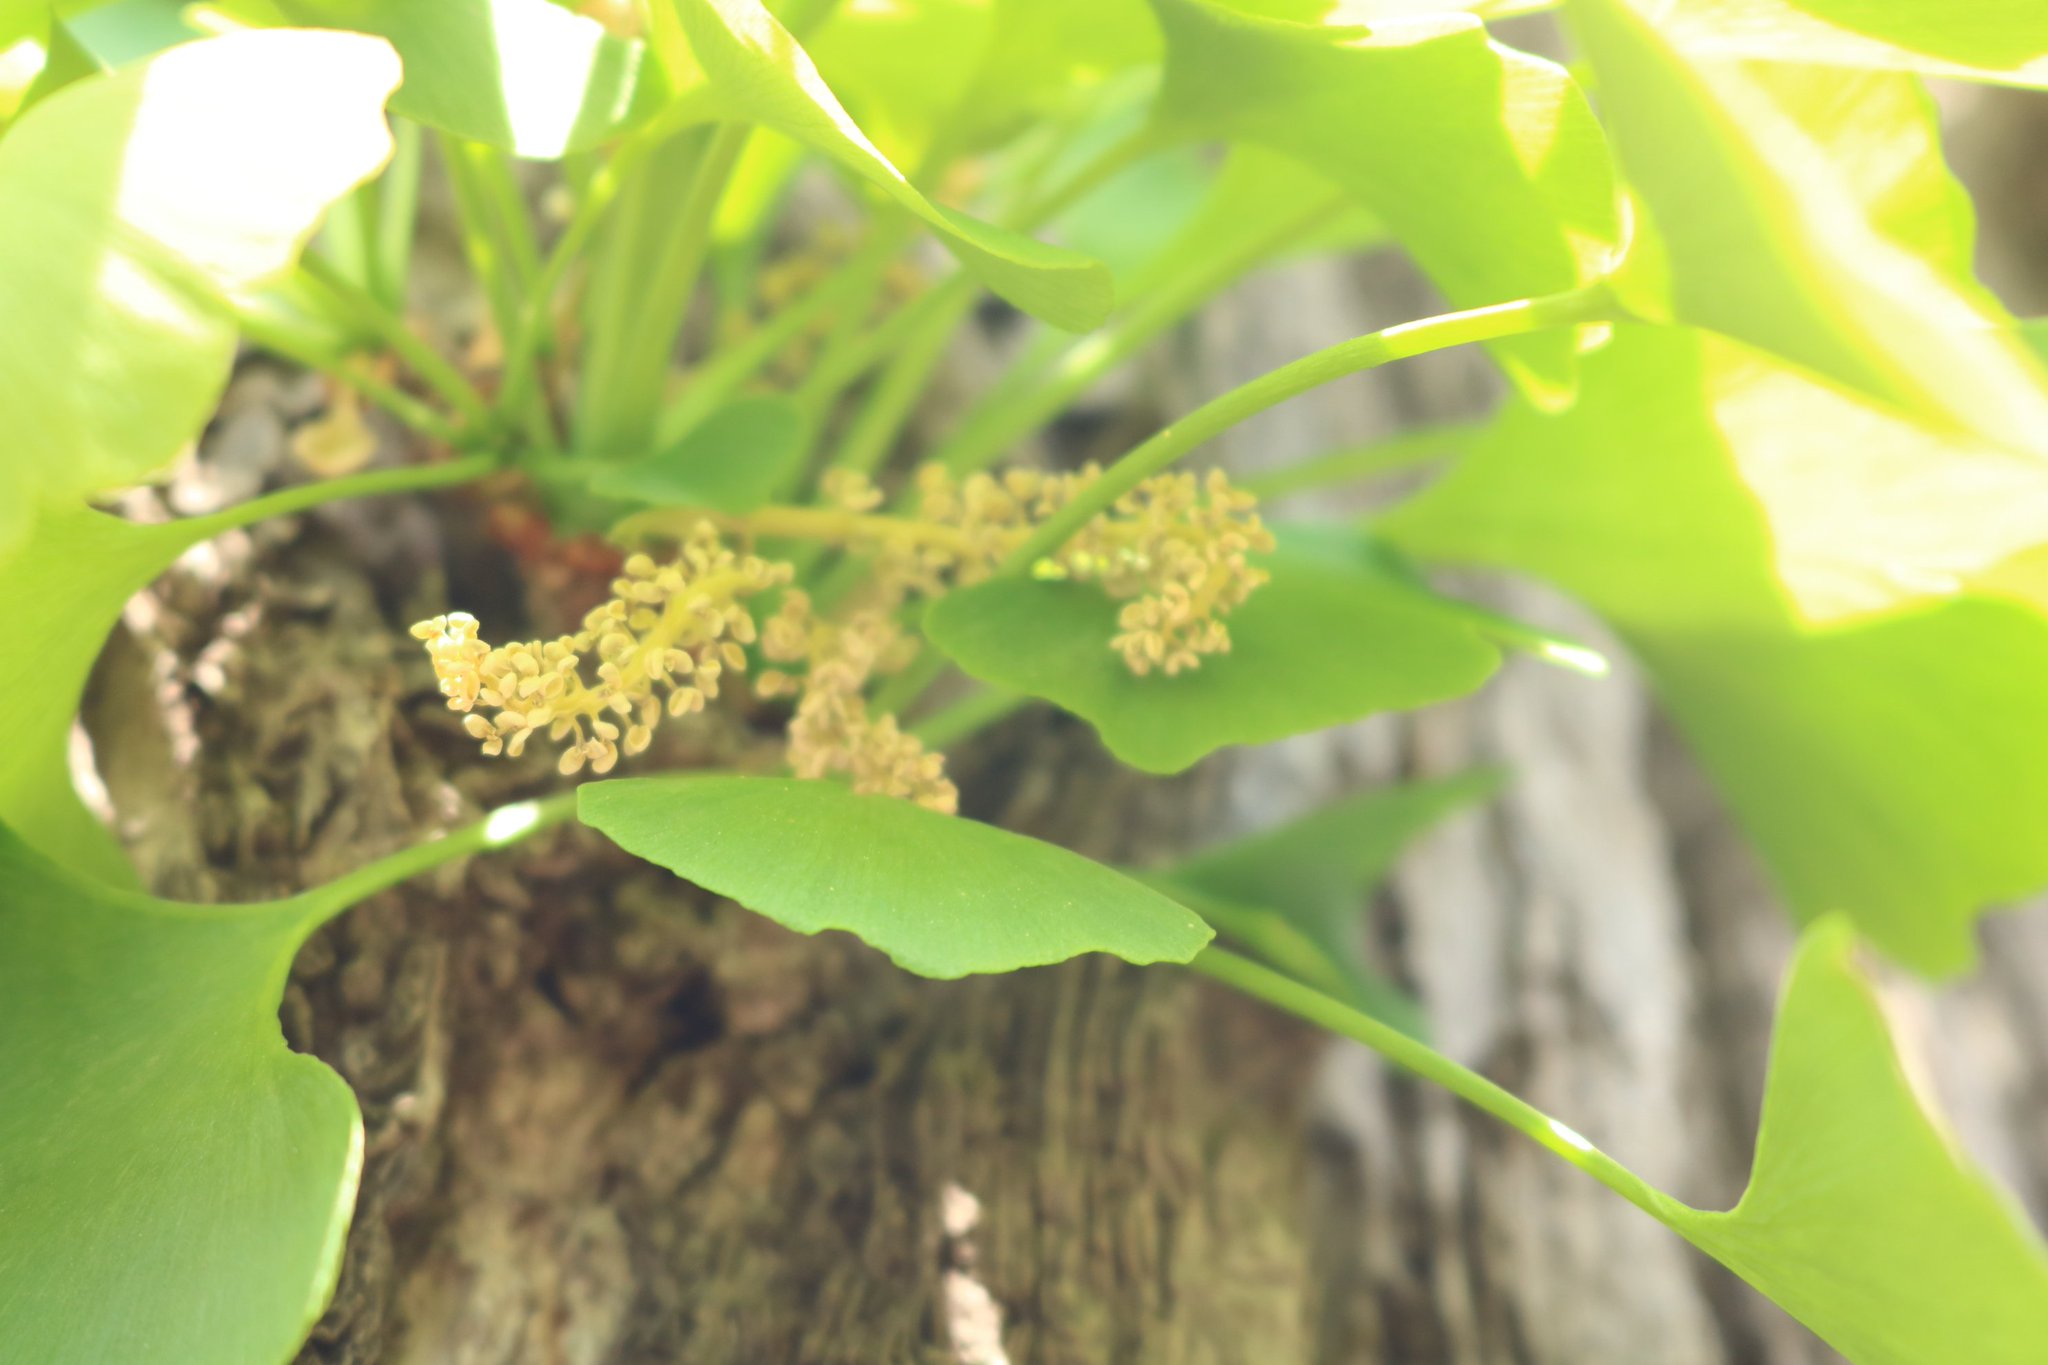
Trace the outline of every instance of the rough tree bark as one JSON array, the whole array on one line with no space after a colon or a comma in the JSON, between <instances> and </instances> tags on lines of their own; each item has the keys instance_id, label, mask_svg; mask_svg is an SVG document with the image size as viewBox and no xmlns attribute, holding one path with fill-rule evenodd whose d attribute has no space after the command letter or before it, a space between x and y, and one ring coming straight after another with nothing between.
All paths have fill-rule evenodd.
<instances>
[{"instance_id":1,"label":"rough tree bark","mask_svg":"<svg viewBox=\"0 0 2048 1365\"><path fill-rule=\"evenodd\" d=\"M370 1157L342 1286L303 1360L401 1365L637 1365L641 1362L1385 1362L1396 1365L1808 1365L1834 1357L1776 1310L1622 1202L1440 1094L1180 974L1090 961L993 980L933 984L905 977L841 935L809 941L702 897L572 830L535 849L376 898L313 940L296 966L283 1014L288 1037L338 1066L364 1100ZM1428 838L1370 909L1368 935L1381 964L1424 999L1444 1050L1525 1094L1685 1199L1725 1204L1739 1191L1753 1134L1771 1006L1791 935L1752 859L1628 673L1599 685L1520 662L1473 702L1236 756L1170 783L1119 775L1076 724L1020 718L961 759L969 809L1104 856L1140 861L1216 833L1274 822L1352 785L1506 761L1520 776L1501 800ZM478 550L459 499L346 511L207 548L140 602L97 676L88 715L109 794L149 879L167 892L220 898L280 892L333 874L515 791L522 773L480 766L433 693L402 627L449 601L516 614L512 570ZM2048 966L2048 917L2038 910L1992 921L1982 978L1939 994L1899 983L1908 1029L1938 1061L1959 1130L2040 1216L2048 1205L2048 1010L2031 984ZM1411 287L1383 273L1313 269L1272 276L1210 315L1189 345L1100 402L1109 423L1134 422L1343 334L1428 309ZM1343 384L1236 434L1232 456L1252 464L1471 408L1484 394L1483 368L1453 358ZM1518 612L1594 635L1585 618L1529 590L1472 584Z\"/></svg>"}]
</instances>

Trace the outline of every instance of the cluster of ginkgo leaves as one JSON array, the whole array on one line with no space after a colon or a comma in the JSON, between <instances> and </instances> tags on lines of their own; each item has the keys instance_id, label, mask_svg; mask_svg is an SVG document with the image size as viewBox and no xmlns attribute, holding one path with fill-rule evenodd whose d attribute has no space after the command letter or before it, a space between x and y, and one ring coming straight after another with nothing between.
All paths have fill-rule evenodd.
<instances>
[{"instance_id":1,"label":"cluster of ginkgo leaves","mask_svg":"<svg viewBox=\"0 0 2048 1365\"><path fill-rule=\"evenodd\" d=\"M800 932L843 928L926 976L1006 971L1094 952L1194 968L1378 1049L1500 1118L1724 1262L1860 1365L2032 1365L2048 1347L2048 1252L1908 1088L1854 951L1858 940L1928 975L1967 969L1977 915L2048 881L2048 382L2023 325L1975 282L1971 201L1947 169L1926 77L2048 88L2048 9L2025 0L728 0L559 5L546 0L0 0L0 866L0 1353L35 1362L280 1362L296 1350L333 1289L362 1159L361 1115L336 1074L282 1046L274 1014L291 956L317 924L398 880L570 819ZM747 593L802 592L803 628L904 653L843 677L834 702L912 758L1037 702L1083 717L1121 761L1165 774L1215 752L1470 694L1517 648L1598 674L1589 652L1430 589L1428 564L1485 565L1547 579L1596 609L1635 656L1807 929L1787 977L1751 1185L1734 1211L1700 1212L1660 1193L1580 1136L1427 1047L1425 1017L1356 959L1345 919L1409 834L1493 789L1487 774L1369 795L1143 875L838 781L714 772L611 778L514 806L284 901L207 907L148 897L72 786L67 743L89 669L127 599L209 535L329 501L465 483L510 470L563 527L740 526L776 552ZM1487 425L1313 459L1250 491L1308 490L1455 454L1442 478L1370 522L1282 523L1229 549L1253 582L1199 667L1134 669L1111 641L1153 629L1105 590L1089 528L1234 424L1332 378L1430 350L1477 342L1498 359L1513 393ZM913 459L966 488L1113 369L1225 288L1284 256L1401 250L1458 311L1339 343L1209 400L1022 525L980 575L930 602L869 594L918 498ZM93 508L93 499L161 476L205 427L243 343L328 374L342 414L367 404L414 431L416 461L294 486L208 516L141 525ZM485 323L461 352L425 341L406 313L417 205L425 174L447 177ZM1010 366L930 450L905 436L927 382L986 291L1035 319ZM764 290L800 177L835 176L862 223L851 245L792 292ZM653 745L647 698L598 697L573 729L579 770ZM472 717L487 744L556 725L543 677L508 653L489 682L513 687L517 723ZM1560 11L1571 67L1505 45L1488 25L1543 7ZM692 635L691 669L763 663L754 616ZM561 162L539 212L513 162ZM715 314L715 346L677 358L694 308ZM929 279L904 260L926 236L955 262ZM660 593L675 598L638 560L622 591Z\"/></svg>"}]
</instances>

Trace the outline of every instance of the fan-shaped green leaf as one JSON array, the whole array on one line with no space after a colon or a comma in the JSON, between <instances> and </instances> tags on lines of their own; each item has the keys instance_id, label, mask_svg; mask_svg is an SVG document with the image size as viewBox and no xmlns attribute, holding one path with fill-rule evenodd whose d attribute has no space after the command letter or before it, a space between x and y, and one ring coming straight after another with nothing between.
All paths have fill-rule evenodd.
<instances>
[{"instance_id":1,"label":"fan-shaped green leaf","mask_svg":"<svg viewBox=\"0 0 2048 1365\"><path fill-rule=\"evenodd\" d=\"M1703 57L1741 57L1913 72L1937 76L2048 88L2048 13L2034 0L1741 0L1682 0L1663 7L1658 24L1674 43Z\"/></svg>"},{"instance_id":2,"label":"fan-shaped green leaf","mask_svg":"<svg viewBox=\"0 0 2048 1365\"><path fill-rule=\"evenodd\" d=\"M1754 491L1787 472L1745 482L1749 463L1801 457L1815 413L1859 413L1846 438L1870 439L1876 412L1823 387L1820 407L1797 404L1799 377L1755 354L1678 330L1624 327L1589 366L1580 404L1554 417L1517 405L1433 488L1380 525L1395 542L1428 556L1516 568L1552 580L1601 611L1645 661L1656 687L1803 918L1843 909L1886 951L1928 972L1961 969L1971 958L1970 922L1979 909L2048 884L2048 847L2035 834L2048 826L2048 718L2036 681L2048 667L2048 620L2016 603L1966 596L1823 628L1802 623L1772 567L1786 547ZM1759 365L1776 391L1745 415ZM1939 465L1922 471L1930 487L1942 484Z\"/></svg>"},{"instance_id":3,"label":"fan-shaped green leaf","mask_svg":"<svg viewBox=\"0 0 2048 1365\"><path fill-rule=\"evenodd\" d=\"M1844 170L1807 129L1739 67L1692 60L1631 0L1570 0L1570 11L1599 77L1603 109L1631 182L1640 192L1669 272L1635 270L1638 306L1734 336L1891 402L2012 447L2048 453L2048 381L1977 291L1961 291L1933 265L1874 225L1856 173Z\"/></svg>"},{"instance_id":4,"label":"fan-shaped green leaf","mask_svg":"<svg viewBox=\"0 0 2048 1365\"><path fill-rule=\"evenodd\" d=\"M1118 605L1094 585L1004 578L951 593L935 602L926 617L926 633L962 670L983 681L1044 698L1088 720L1119 759L1150 772L1175 772L1226 745L1260 743L1356 720L1375 712L1417 707L1474 691L1497 667L1500 654L1461 604L1449 603L1387 572L1357 543L1344 548L1297 539L1266 562L1272 578L1227 618L1234 648L1176 676L1135 676L1109 642L1118 634Z\"/></svg>"},{"instance_id":5,"label":"fan-shaped green leaf","mask_svg":"<svg viewBox=\"0 0 2048 1365\"><path fill-rule=\"evenodd\" d=\"M135 66L78 81L29 110L0 144L0 318L0 410L7 414L6 457L0 459L0 555L19 543L39 509L149 477L190 440L211 411L227 373L236 335L223 297L283 271L328 205L376 171L390 150L381 104L398 79L398 64L386 43L352 34L260 30L183 44Z\"/></svg>"},{"instance_id":6,"label":"fan-shaped green leaf","mask_svg":"<svg viewBox=\"0 0 2048 1365\"><path fill-rule=\"evenodd\" d=\"M739 120L771 127L828 155L929 224L969 271L996 293L1033 315L1070 330L1088 329L1106 317L1114 297L1108 270L1084 257L992 225L927 199L875 146L849 116L802 47L758 0L664 0L654 8L658 19L673 27L659 50L674 69L687 116L707 120Z\"/></svg>"},{"instance_id":7,"label":"fan-shaped green leaf","mask_svg":"<svg viewBox=\"0 0 2048 1365\"><path fill-rule=\"evenodd\" d=\"M1856 1365L1917 1365L1950 1360L1978 1365L2030 1365L2048 1339L2048 1249L2006 1196L1960 1152L1930 1117L1906 1080L1873 989L1852 965L1853 935L1838 917L1817 925L1804 936L1779 1009L1752 1177L1738 1205L1727 1214L1672 1208L1665 1221L1814 1330Z\"/></svg>"},{"instance_id":8,"label":"fan-shaped green leaf","mask_svg":"<svg viewBox=\"0 0 2048 1365\"><path fill-rule=\"evenodd\" d=\"M322 1063L286 1049L276 1017L286 971L312 920L304 902L220 907L185 905L112 890L56 868L0 825L0 1273L0 1337L10 1358L50 1365L278 1364L289 1359L325 1304L335 1280L361 1162L361 1121L349 1088Z\"/></svg>"},{"instance_id":9,"label":"fan-shaped green leaf","mask_svg":"<svg viewBox=\"0 0 2048 1365\"><path fill-rule=\"evenodd\" d=\"M858 795L830 782L724 776L617 780L583 785L578 791L580 817L628 850L801 933L845 929L920 975L945 978L1059 962L1085 952L1106 952L1137 963L1188 960L1213 936L1196 915L1129 877L1056 846L966 819L938 814L897 798Z\"/></svg>"},{"instance_id":10,"label":"fan-shaped green leaf","mask_svg":"<svg viewBox=\"0 0 2048 1365\"><path fill-rule=\"evenodd\" d=\"M1339 184L1375 214L1458 308L1571 289L1604 274L1619 237L1614 179L1602 133L1581 93L1561 67L1489 42L1480 20L1462 12L1346 24L1341 8L1320 24L1255 16L1214 0L1151 0L1167 36L1166 74L1156 116L1161 137L1247 139L1294 157ZM1498 353L1535 393L1556 399L1568 393L1575 338L1563 333L1501 342Z\"/></svg>"},{"instance_id":11,"label":"fan-shaped green leaf","mask_svg":"<svg viewBox=\"0 0 2048 1365\"><path fill-rule=\"evenodd\" d=\"M80 506L44 516L16 552L0 556L0 636L17 643L0 652L0 712L8 717L8 740L0 745L0 819L56 862L119 881L127 863L104 828L86 811L73 791L67 759L68 732L92 665L127 600L201 537L195 522L140 526Z\"/></svg>"},{"instance_id":12,"label":"fan-shaped green leaf","mask_svg":"<svg viewBox=\"0 0 2048 1365\"><path fill-rule=\"evenodd\" d=\"M404 63L404 83L390 101L393 110L418 121L526 158L553 158L586 149L608 139L659 105L664 93L642 44L611 35L595 22L544 0L269 0L293 23L374 34L391 42Z\"/></svg>"}]
</instances>

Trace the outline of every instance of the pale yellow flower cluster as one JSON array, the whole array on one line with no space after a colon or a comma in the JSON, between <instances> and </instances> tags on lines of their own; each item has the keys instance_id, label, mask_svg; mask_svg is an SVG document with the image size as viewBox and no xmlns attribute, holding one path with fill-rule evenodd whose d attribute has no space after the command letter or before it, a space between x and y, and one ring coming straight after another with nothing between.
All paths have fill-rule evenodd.
<instances>
[{"instance_id":1,"label":"pale yellow flower cluster","mask_svg":"<svg viewBox=\"0 0 2048 1365\"><path fill-rule=\"evenodd\" d=\"M1139 485L1073 537L1041 571L1046 575L1098 582L1111 597L1127 601L1119 614L1120 633L1109 642L1140 677L1157 668L1171 675L1200 666L1201 656L1230 650L1231 640L1224 619L1270 576L1249 562L1250 553L1272 551L1275 541L1256 512L1256 497L1232 486L1222 470L1210 470L1206 477L1184 472L1159 475Z\"/></svg>"},{"instance_id":2,"label":"pale yellow flower cluster","mask_svg":"<svg viewBox=\"0 0 2048 1365\"><path fill-rule=\"evenodd\" d=\"M700 710L719 694L721 675L746 668L745 646L757 638L756 624L744 600L789 581L791 566L729 551L707 522L688 535L675 562L658 566L647 554L633 554L612 586L614 597L585 615L581 631L553 640L492 647L477 637L477 621L465 612L439 616L411 627L413 636L424 641L450 709L466 713L464 727L491 754L520 755L533 735L545 730L552 741L568 740L558 766L567 775L588 766L599 775L610 771L621 755L644 751L663 713L676 717ZM583 678L582 662L593 653L597 660L595 685ZM480 706L496 710L490 719L474 712Z\"/></svg>"},{"instance_id":3,"label":"pale yellow flower cluster","mask_svg":"<svg viewBox=\"0 0 2048 1365\"><path fill-rule=\"evenodd\" d=\"M1247 556L1275 547L1251 494L1233 487L1221 469L1206 474L1167 473L1140 483L1034 569L1040 577L1097 582L1111 598L1127 602L1119 614L1120 633L1109 642L1137 675L1160 669L1171 675L1199 666L1201 657L1231 648L1225 618L1268 578ZM927 466L919 472L916 522L926 533L881 546L877 575L896 598L911 593L934 595L951 583L965 585L984 579L1041 523L1061 510L1101 474L1092 463L1073 473L1047 474L1022 469L958 480L941 466ZM842 501L856 490L841 488Z\"/></svg>"},{"instance_id":4,"label":"pale yellow flower cluster","mask_svg":"<svg viewBox=\"0 0 2048 1365\"><path fill-rule=\"evenodd\" d=\"M785 596L780 610L762 625L761 650L765 658L778 663L805 666L801 675L766 669L756 681L756 691L765 696L795 694L798 699L787 733L787 757L796 776L813 779L840 773L850 776L854 791L903 797L948 815L957 811L958 791L944 773L944 754L926 751L920 739L901 731L894 716L871 717L862 692L875 675L900 669L913 652L888 611L859 609L838 622L817 617L806 594L793 590Z\"/></svg>"},{"instance_id":5,"label":"pale yellow flower cluster","mask_svg":"<svg viewBox=\"0 0 2048 1365\"><path fill-rule=\"evenodd\" d=\"M729 521L736 531L817 539L874 555L864 594L828 620L794 588L758 627L746 600L791 582L793 566L733 552L710 521L690 523L677 558L663 565L642 552L628 558L611 599L585 616L582 630L556 640L493 647L478 638L475 618L456 612L412 627L432 657L442 693L487 754L519 755L536 732L566 743L560 771L608 773L620 757L644 751L662 714L684 716L718 696L721 673L745 670L751 643L773 665L754 681L757 696L796 698L787 734L787 759L799 777L847 776L856 791L900 796L950 814L958 803L941 754L929 752L891 716L871 717L864 692L876 677L901 670L917 652L897 621L905 601L983 580L1101 474L1093 465L1063 475L1021 470L957 478L937 465L919 471L912 515L876 514L883 496L864 475L835 470L820 486L828 506L767 508ZM1163 474L1138 485L1034 568L1040 577L1091 582L1122 603L1113 648L1136 674L1185 672L1232 643L1224 619L1267 579L1248 557L1274 547L1251 496L1216 472ZM597 681L586 682L581 666L594 653Z\"/></svg>"}]
</instances>

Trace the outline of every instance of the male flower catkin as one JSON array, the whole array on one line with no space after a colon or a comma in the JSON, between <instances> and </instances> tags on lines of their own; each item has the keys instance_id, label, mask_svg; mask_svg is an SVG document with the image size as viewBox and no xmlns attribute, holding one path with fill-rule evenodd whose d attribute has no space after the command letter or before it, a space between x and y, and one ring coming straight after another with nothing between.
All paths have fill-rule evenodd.
<instances>
[{"instance_id":1,"label":"male flower catkin","mask_svg":"<svg viewBox=\"0 0 2048 1365\"><path fill-rule=\"evenodd\" d=\"M1203 655L1229 651L1230 636L1224 619L1269 577L1247 557L1274 549L1274 539L1259 517L1254 495L1233 487L1222 470L1166 473L1141 482L1034 568L1039 577L1095 582L1112 598L1126 603L1118 615L1120 632L1108 643L1139 676L1158 668L1170 675L1198 667ZM958 481L941 466L927 466L918 473L918 523L933 533L881 547L877 574L898 593L937 593L949 582L965 585L982 580L1043 521L1060 511L1101 474L1092 463L1073 473L1051 474L1012 469L999 478L979 473Z\"/></svg>"},{"instance_id":2,"label":"male flower catkin","mask_svg":"<svg viewBox=\"0 0 2048 1365\"><path fill-rule=\"evenodd\" d=\"M557 766L570 775L587 765L599 775L612 770L622 749L629 755L645 750L664 711L675 717L697 711L718 695L722 671L746 668L744 646L756 639L756 625L744 599L790 581L791 566L733 552L720 543L715 528L704 522L687 535L677 559L664 567L643 553L631 556L612 585L614 597L586 614L579 632L553 640L493 647L476 637L476 618L459 612L413 625L411 633L425 643L449 708L466 714L463 727L491 754L520 755L533 735L544 729L552 741L568 740ZM584 680L582 662L593 653L597 660L595 686ZM475 713L478 706L495 709L491 718Z\"/></svg>"}]
</instances>

